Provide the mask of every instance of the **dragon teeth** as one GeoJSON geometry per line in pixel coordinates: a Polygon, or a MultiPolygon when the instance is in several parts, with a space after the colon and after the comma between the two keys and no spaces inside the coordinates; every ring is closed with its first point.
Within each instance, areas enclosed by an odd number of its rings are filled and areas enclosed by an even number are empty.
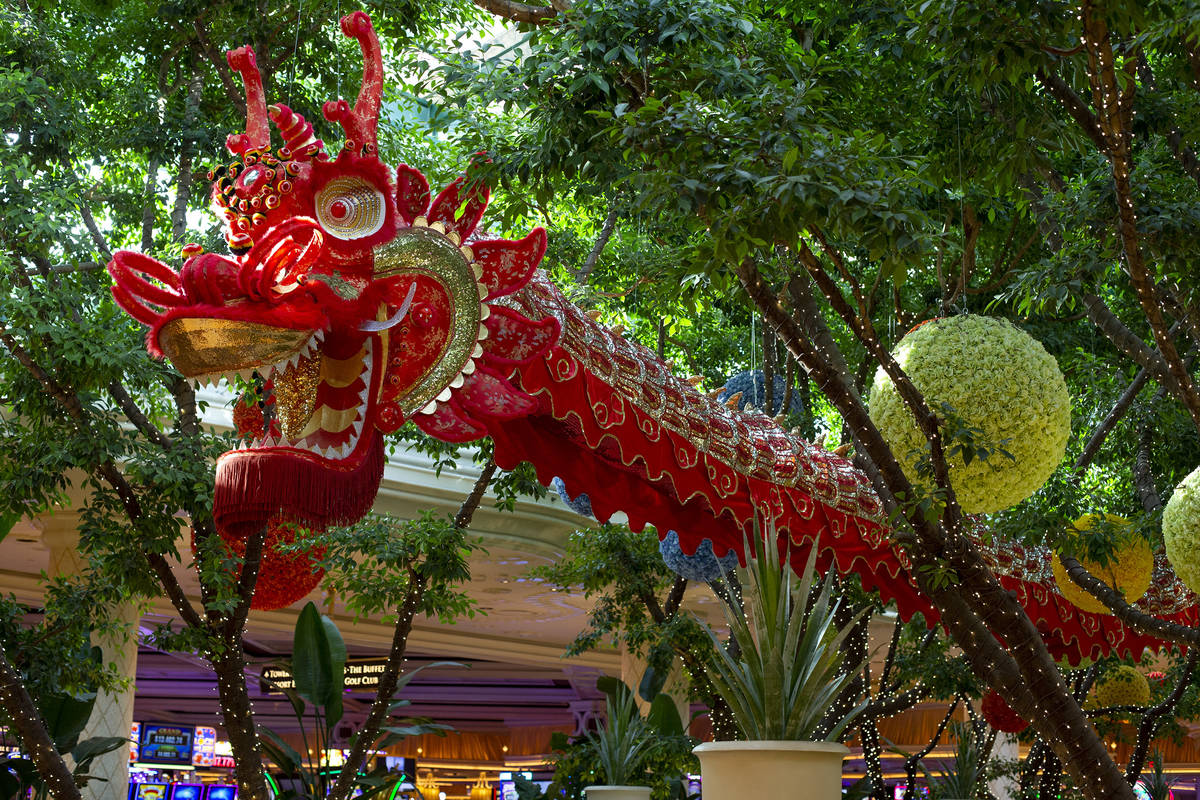
{"type": "Polygon", "coordinates": [[[464,384],[465,378],[464,374],[460,373],[449,383],[449,388],[453,389],[460,388],[464,384]]]}

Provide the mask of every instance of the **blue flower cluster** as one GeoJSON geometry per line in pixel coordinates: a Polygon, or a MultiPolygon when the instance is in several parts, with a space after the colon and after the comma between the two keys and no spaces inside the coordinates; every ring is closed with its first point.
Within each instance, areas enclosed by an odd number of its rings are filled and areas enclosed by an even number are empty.
{"type": "Polygon", "coordinates": [[[677,532],[672,530],[660,541],[659,548],[665,564],[674,572],[691,581],[711,582],[720,578],[738,566],[738,557],[734,551],[730,550],[719,559],[715,555],[712,543],[709,539],[702,540],[693,555],[685,555],[682,551],[677,532]]]}
{"type": "MultiPolygon", "coordinates": [[[[727,380],[724,387],[717,396],[717,400],[723,403],[738,392],[742,393],[738,401],[738,408],[742,409],[749,403],[761,409],[765,406],[766,393],[764,373],[760,370],[750,370],[735,374],[727,380]]],[[[773,413],[778,414],[782,407],[786,391],[784,375],[778,374],[773,382],[773,413]]],[[[799,414],[803,414],[804,409],[798,393],[794,391],[791,398],[790,411],[799,414]]]]}
{"type": "Polygon", "coordinates": [[[556,476],[551,480],[551,488],[555,490],[565,505],[573,511],[585,517],[594,518],[594,514],[591,504],[590,499],[586,493],[580,493],[576,498],[571,498],[568,493],[565,484],[562,479],[556,476]]]}

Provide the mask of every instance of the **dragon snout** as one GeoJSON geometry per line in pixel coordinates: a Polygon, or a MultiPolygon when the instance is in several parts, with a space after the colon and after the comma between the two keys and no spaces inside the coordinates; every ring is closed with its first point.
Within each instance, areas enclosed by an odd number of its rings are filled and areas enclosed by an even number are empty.
{"type": "Polygon", "coordinates": [[[296,217],[274,228],[244,256],[239,275],[239,287],[249,297],[275,303],[304,283],[309,271],[324,252],[324,236],[318,223],[308,217],[296,217]]]}

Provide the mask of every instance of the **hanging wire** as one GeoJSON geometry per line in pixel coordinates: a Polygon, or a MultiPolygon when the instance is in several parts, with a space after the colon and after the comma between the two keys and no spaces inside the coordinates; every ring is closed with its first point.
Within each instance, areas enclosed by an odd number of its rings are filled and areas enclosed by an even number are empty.
{"type": "MultiPolygon", "coordinates": [[[[339,101],[342,97],[340,89],[340,84],[341,70],[340,66],[335,67],[336,83],[336,96],[339,101]]],[[[341,0],[337,0],[337,19],[340,23],[342,16],[342,11],[341,0]]],[[[337,47],[337,43],[340,42],[340,37],[335,35],[335,48],[337,47]]],[[[336,59],[334,61],[340,65],[340,59],[336,59]]]]}
{"type": "Polygon", "coordinates": [[[955,111],[956,121],[956,142],[958,170],[961,241],[961,262],[959,266],[959,273],[963,280],[963,285],[957,298],[960,314],[967,314],[966,301],[966,286],[965,263],[967,240],[967,234],[965,218],[965,184],[962,153],[961,110],[957,106],[955,111]]]}
{"type": "Polygon", "coordinates": [[[758,384],[756,372],[755,360],[757,355],[756,332],[758,320],[752,308],[750,314],[750,365],[751,401],[758,405],[758,384]]]}
{"type": "MultiPolygon", "coordinates": [[[[295,73],[298,54],[298,46],[302,21],[303,0],[299,0],[292,58],[289,69],[288,80],[288,91],[292,91],[295,85],[295,73]]],[[[296,97],[289,96],[289,103],[296,104],[296,97]]]]}

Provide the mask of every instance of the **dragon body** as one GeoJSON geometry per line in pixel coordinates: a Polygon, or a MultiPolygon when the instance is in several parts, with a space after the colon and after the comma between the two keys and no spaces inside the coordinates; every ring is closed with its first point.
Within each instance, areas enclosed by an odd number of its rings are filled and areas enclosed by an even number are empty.
{"type": "MultiPolygon", "coordinates": [[[[383,73],[378,41],[367,16],[360,11],[341,20],[342,30],[361,44],[365,67],[362,88],[353,107],[343,100],[325,104],[325,117],[342,125],[347,139],[334,158],[302,117],[281,104],[267,107],[252,50],[243,47],[227,55],[246,85],[247,130],[227,139],[234,161],[212,173],[214,205],[225,220],[232,257],[190,249],[179,272],[144,255],[122,250],[110,262],[116,300],[148,328],[148,348],[194,380],[257,375],[258,390],[234,409],[244,444],[218,460],[213,514],[220,533],[236,551],[253,531],[290,522],[316,529],[353,522],[370,510],[384,465],[383,438],[409,421],[441,440],[464,443],[491,435],[500,467],[531,461],[543,483],[560,476],[572,495],[587,493],[600,520],[624,510],[632,527],[677,531],[685,553],[710,539],[717,554],[740,550],[754,519],[770,519],[790,541],[792,562],[803,565],[816,542],[819,568],[856,573],[906,618],[920,611],[932,625],[938,614],[916,588],[903,553],[892,546],[880,502],[864,475],[843,457],[791,435],[760,411],[731,409],[676,377],[653,352],[610,331],[567,301],[537,268],[547,245],[543,229],[515,241],[483,237],[476,229],[487,205],[487,191],[460,178],[434,196],[423,174],[405,165],[393,170],[380,161],[375,141],[383,73]],[[271,149],[272,124],[285,146],[271,149]]],[[[1007,545],[984,548],[993,568],[1020,598],[1055,653],[1075,661],[1113,651],[1136,655],[1154,642],[1113,619],[1073,608],[1053,587],[1048,552],[1007,545]]],[[[1191,620],[1194,600],[1161,562],[1142,607],[1151,614],[1191,620]]],[[[312,589],[313,580],[285,581],[291,590],[255,598],[256,606],[284,605],[312,589]]],[[[309,575],[312,568],[269,554],[262,572],[285,568],[309,575]]]]}

